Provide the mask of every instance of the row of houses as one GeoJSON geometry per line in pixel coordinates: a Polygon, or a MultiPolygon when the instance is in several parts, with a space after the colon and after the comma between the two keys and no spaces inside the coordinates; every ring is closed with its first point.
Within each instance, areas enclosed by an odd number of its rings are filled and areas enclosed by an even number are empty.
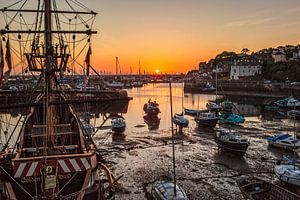
{"type": "Polygon", "coordinates": [[[211,75],[217,73],[228,77],[235,80],[245,78],[256,76],[262,73],[262,64],[270,64],[282,62],[300,61],[300,45],[294,46],[288,45],[286,46],[282,46],[275,48],[263,49],[257,52],[253,52],[253,53],[249,55],[245,53],[238,54],[234,52],[229,52],[225,51],[218,55],[213,59],[207,62],[200,62],[199,67],[199,74],[211,75]]]}

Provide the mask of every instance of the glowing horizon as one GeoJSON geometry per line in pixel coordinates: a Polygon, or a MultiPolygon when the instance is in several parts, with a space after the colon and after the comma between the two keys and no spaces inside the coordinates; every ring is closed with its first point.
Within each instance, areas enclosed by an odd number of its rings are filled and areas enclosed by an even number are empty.
{"type": "MultiPolygon", "coordinates": [[[[93,26],[99,33],[92,38],[92,66],[100,72],[106,72],[115,73],[115,57],[119,58],[122,73],[139,73],[139,61],[141,68],[141,73],[154,73],[157,68],[161,73],[185,73],[189,70],[198,68],[199,62],[207,61],[224,51],[240,52],[246,46],[251,52],[266,48],[289,44],[295,45],[300,43],[300,14],[300,1],[294,0],[254,0],[250,1],[228,0],[155,0],[150,1],[146,0],[85,0],[84,5],[99,13],[93,26]]],[[[10,0],[3,0],[3,6],[10,4],[10,0]]]]}

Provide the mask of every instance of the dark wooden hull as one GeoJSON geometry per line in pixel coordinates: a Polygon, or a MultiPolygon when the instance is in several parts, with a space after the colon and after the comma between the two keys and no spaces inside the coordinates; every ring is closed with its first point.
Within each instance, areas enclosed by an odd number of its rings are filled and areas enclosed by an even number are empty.
{"type": "Polygon", "coordinates": [[[215,137],[215,141],[220,149],[223,150],[236,153],[245,154],[249,145],[248,143],[241,143],[243,144],[239,143],[231,142],[224,141],[220,139],[217,137],[215,137]]]}
{"type": "Polygon", "coordinates": [[[202,119],[196,118],[195,121],[197,122],[198,126],[205,127],[215,127],[218,121],[218,119],[202,119]]]}
{"type": "Polygon", "coordinates": [[[257,178],[253,178],[252,180],[247,180],[237,181],[239,187],[241,191],[244,198],[248,200],[299,200],[300,196],[289,191],[281,187],[265,181],[257,178]]]}

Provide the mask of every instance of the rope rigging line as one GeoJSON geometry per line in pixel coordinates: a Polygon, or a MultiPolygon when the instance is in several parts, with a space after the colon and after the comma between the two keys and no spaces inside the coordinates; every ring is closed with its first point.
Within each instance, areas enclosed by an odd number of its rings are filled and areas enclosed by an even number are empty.
{"type": "MultiPolygon", "coordinates": [[[[6,24],[6,29],[9,29],[9,27],[12,22],[19,13],[20,12],[16,12],[14,16],[12,18],[10,22],[6,24]]],[[[29,0],[25,0],[24,2],[19,9],[20,11],[22,9],[27,2],[29,0]]]]}
{"type": "MultiPolygon", "coordinates": [[[[88,24],[87,24],[83,18],[82,19],[81,15],[77,14],[76,16],[80,19],[83,24],[86,25],[86,28],[89,28],[88,24]]],[[[76,11],[73,7],[68,1],[69,0],[65,0],[68,5],[72,10],[72,11],[76,12],[76,11]]]]}

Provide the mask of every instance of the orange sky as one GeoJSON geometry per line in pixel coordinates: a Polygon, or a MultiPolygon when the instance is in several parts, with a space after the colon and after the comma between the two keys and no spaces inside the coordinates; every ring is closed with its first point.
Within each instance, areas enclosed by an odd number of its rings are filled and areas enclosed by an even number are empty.
{"type": "MultiPolygon", "coordinates": [[[[138,71],[139,59],[143,69],[152,74],[157,68],[162,73],[178,73],[197,68],[200,61],[206,61],[225,50],[239,52],[242,48],[246,47],[253,51],[265,48],[288,44],[294,45],[300,43],[300,0],[254,0],[248,1],[232,0],[111,0],[85,0],[83,4],[99,13],[93,26],[100,34],[93,36],[93,47],[92,64],[97,70],[115,72],[115,56],[119,57],[122,72],[129,72],[131,67],[134,73],[138,71]]],[[[3,5],[9,4],[11,0],[4,0],[3,5]]]]}

